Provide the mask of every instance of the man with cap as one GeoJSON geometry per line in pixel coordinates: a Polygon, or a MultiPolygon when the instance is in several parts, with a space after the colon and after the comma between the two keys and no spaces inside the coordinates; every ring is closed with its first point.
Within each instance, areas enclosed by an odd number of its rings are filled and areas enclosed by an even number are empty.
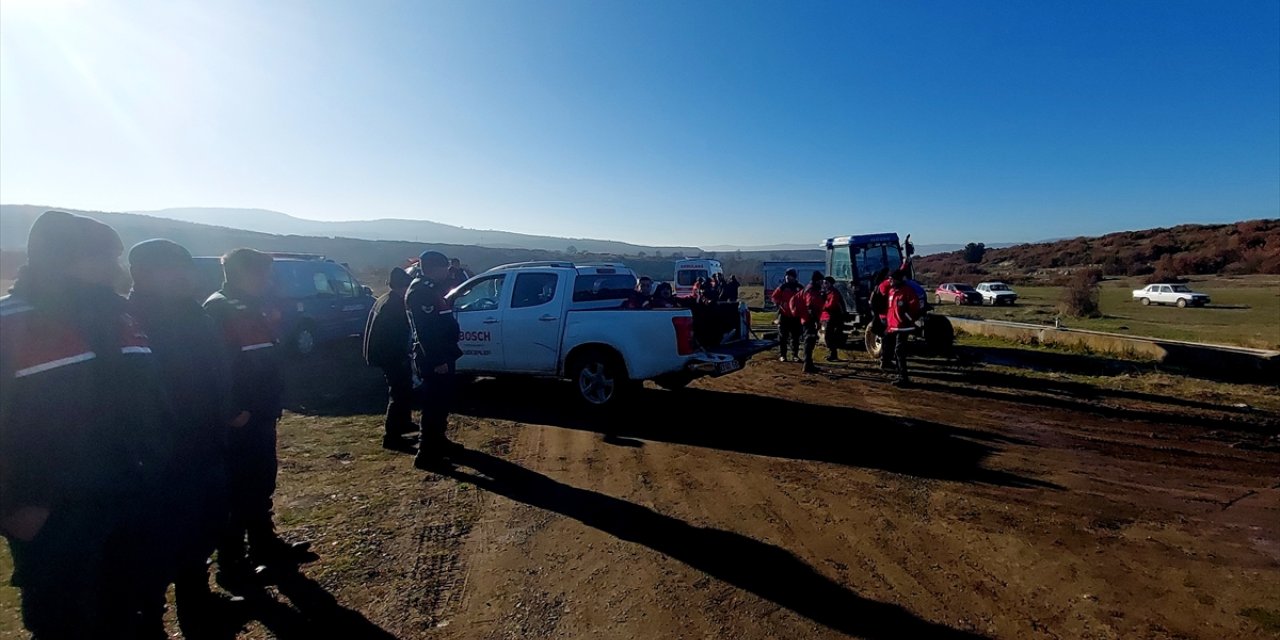
{"type": "Polygon", "coordinates": [[[800,354],[799,348],[801,331],[799,320],[792,314],[790,302],[792,298],[803,290],[803,286],[799,284],[797,269],[791,268],[786,270],[783,283],[778,286],[771,294],[771,300],[778,310],[778,317],[780,356],[779,361],[787,362],[788,344],[790,344],[792,354],[799,360],[800,354]]]}
{"type": "Polygon", "coordinates": [[[419,397],[422,411],[419,448],[415,460],[415,466],[421,469],[436,469],[458,446],[447,439],[446,433],[456,360],[463,354],[458,345],[459,327],[450,305],[442,297],[447,293],[443,284],[449,276],[449,260],[437,251],[425,251],[419,258],[419,275],[411,284],[406,295],[406,306],[412,332],[413,364],[414,373],[420,382],[419,397]]]}
{"type": "Polygon", "coordinates": [[[156,511],[161,474],[170,455],[170,429],[173,421],[147,337],[128,314],[127,303],[112,287],[123,275],[118,261],[124,247],[113,229],[89,218],[53,211],[41,215],[32,226],[27,246],[28,260],[10,294],[0,299],[0,529],[8,541],[14,565],[12,583],[20,589],[23,624],[39,639],[137,637],[163,628],[162,619],[143,619],[138,598],[154,561],[139,543],[144,514],[156,511]]]}
{"type": "Polygon", "coordinates": [[[313,557],[307,551],[308,543],[288,544],[276,536],[273,523],[272,504],[278,466],[277,453],[277,422],[281,415],[283,386],[274,329],[268,315],[267,296],[271,282],[273,259],[270,255],[250,249],[237,249],[222,257],[225,285],[205,301],[204,307],[218,329],[231,364],[231,416],[228,455],[230,522],[218,548],[220,578],[225,583],[242,583],[250,577],[254,566],[276,569],[287,569],[313,557]]]}
{"type": "Polygon", "coordinates": [[[825,345],[829,351],[826,361],[831,362],[839,361],[838,351],[843,343],[843,335],[844,321],[847,314],[847,310],[843,296],[837,287],[835,278],[831,276],[824,277],[823,293],[825,300],[820,320],[825,337],[825,345]]]}
{"type": "Polygon", "coordinates": [[[206,628],[216,606],[225,602],[209,590],[207,562],[228,522],[226,451],[230,416],[230,371],[221,336],[195,296],[195,266],[189,252],[179,244],[159,238],[136,244],[127,256],[134,285],[128,300],[130,311],[150,339],[171,407],[175,412],[173,457],[166,469],[162,494],[163,508],[149,529],[153,553],[170,561],[169,570],[161,579],[151,605],[162,612],[168,583],[175,583],[179,620],[189,638],[206,628]]]}
{"type": "Polygon", "coordinates": [[[390,390],[384,425],[383,447],[396,450],[405,450],[409,445],[402,437],[417,430],[412,418],[413,402],[413,376],[410,359],[412,344],[410,327],[405,305],[406,294],[413,278],[402,268],[392,268],[388,280],[389,292],[379,297],[370,312],[366,326],[364,340],[364,357],[368,365],[381,368],[390,390]]]}
{"type": "Polygon", "coordinates": [[[890,369],[890,363],[895,362],[898,376],[894,382],[894,386],[905,386],[909,384],[906,361],[906,347],[908,336],[923,325],[923,302],[917,293],[907,282],[907,271],[898,269],[878,287],[878,294],[886,300],[885,330],[881,350],[881,369],[890,369]]]}

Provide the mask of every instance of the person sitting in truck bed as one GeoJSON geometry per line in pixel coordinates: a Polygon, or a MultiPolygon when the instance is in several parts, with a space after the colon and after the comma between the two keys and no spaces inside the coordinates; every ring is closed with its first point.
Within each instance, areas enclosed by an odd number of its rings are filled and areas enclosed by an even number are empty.
{"type": "Polygon", "coordinates": [[[645,308],[652,309],[667,309],[677,307],[678,303],[673,294],[672,288],[669,283],[664,282],[657,285],[653,296],[648,302],[645,308]]]}
{"type": "Polygon", "coordinates": [[[643,276],[638,279],[635,289],[632,293],[624,302],[622,306],[623,309],[637,310],[646,308],[647,305],[652,295],[652,279],[646,276],[643,276]]]}

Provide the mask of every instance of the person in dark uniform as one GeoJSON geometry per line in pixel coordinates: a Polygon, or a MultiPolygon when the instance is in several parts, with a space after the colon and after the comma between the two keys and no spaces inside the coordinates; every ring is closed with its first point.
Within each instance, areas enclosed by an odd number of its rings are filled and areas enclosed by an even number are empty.
{"type": "Polygon", "coordinates": [[[721,301],[738,302],[739,296],[740,283],[736,276],[737,275],[731,275],[726,283],[725,283],[721,297],[721,301]]]}
{"type": "Polygon", "coordinates": [[[0,299],[0,528],[7,539],[13,562],[12,584],[20,589],[23,625],[39,640],[156,636],[163,631],[163,619],[143,616],[139,590],[156,571],[153,558],[141,544],[146,516],[157,511],[161,474],[170,456],[172,418],[148,339],[128,313],[127,302],[112,287],[123,275],[118,260],[124,247],[113,229],[89,218],[53,211],[41,215],[32,226],[27,247],[28,259],[9,295],[0,299]]]}
{"type": "Polygon", "coordinates": [[[446,292],[441,284],[448,276],[449,262],[443,254],[428,250],[419,257],[419,277],[412,282],[406,296],[406,305],[413,338],[413,368],[420,385],[418,394],[422,411],[419,448],[415,460],[415,466],[422,469],[434,469],[460,447],[447,439],[446,433],[456,360],[463,354],[458,345],[459,327],[451,307],[442,297],[446,292]]]}
{"type": "Polygon", "coordinates": [[[412,419],[413,403],[413,376],[410,359],[411,347],[411,331],[405,305],[405,297],[413,278],[402,268],[392,268],[388,280],[389,292],[378,299],[370,312],[365,330],[364,355],[367,364],[381,368],[389,387],[389,397],[384,425],[383,447],[395,450],[406,450],[409,445],[403,436],[418,430],[412,419]]]}
{"type": "Polygon", "coordinates": [[[269,290],[273,260],[270,255],[250,249],[236,249],[222,259],[225,281],[223,288],[206,299],[203,307],[217,326],[230,359],[232,376],[231,406],[234,417],[230,425],[228,455],[230,518],[229,526],[218,547],[220,577],[232,583],[242,582],[249,577],[254,566],[286,569],[310,558],[307,543],[288,544],[275,535],[271,500],[277,483],[277,422],[281,415],[283,386],[273,328],[269,321],[264,300],[269,290]],[[245,548],[246,535],[248,539],[248,554],[245,548]]]}
{"type": "Polygon", "coordinates": [[[169,564],[150,605],[162,612],[168,584],[175,583],[178,616],[187,637],[194,637],[209,626],[208,621],[227,600],[214,595],[209,588],[207,562],[228,522],[226,453],[230,416],[230,371],[221,337],[195,297],[195,265],[187,249],[171,241],[156,238],[133,246],[128,257],[133,283],[128,308],[150,341],[174,415],[174,449],[159,498],[164,506],[150,527],[150,547],[169,564]]]}
{"type": "Polygon", "coordinates": [[[780,361],[787,362],[788,344],[792,353],[798,360],[800,356],[799,346],[801,334],[799,320],[792,314],[790,302],[793,297],[802,291],[803,287],[798,281],[798,275],[796,269],[787,269],[784,276],[784,282],[777,287],[771,294],[771,300],[778,309],[778,314],[780,361]]]}
{"type": "Polygon", "coordinates": [[[443,292],[446,294],[454,288],[464,283],[473,276],[467,270],[463,268],[458,258],[453,258],[450,261],[447,277],[445,278],[447,289],[443,292]]]}

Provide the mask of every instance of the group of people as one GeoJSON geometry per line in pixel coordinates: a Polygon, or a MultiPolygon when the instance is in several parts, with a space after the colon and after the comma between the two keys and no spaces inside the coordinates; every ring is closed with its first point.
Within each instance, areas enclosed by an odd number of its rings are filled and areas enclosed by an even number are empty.
{"type": "Polygon", "coordinates": [[[708,277],[698,277],[693,287],[693,299],[700,303],[727,302],[738,302],[740,284],[736,275],[732,275],[726,279],[722,273],[715,273],[708,277]]]}
{"type": "Polygon", "coordinates": [[[408,452],[415,450],[412,436],[416,431],[418,443],[414,464],[420,469],[437,470],[462,447],[446,438],[446,430],[457,360],[464,354],[458,344],[460,330],[451,305],[444,299],[459,278],[457,262],[436,251],[426,251],[420,255],[413,275],[401,268],[391,269],[387,283],[389,291],[377,300],[369,315],[365,332],[363,353],[367,363],[382,370],[390,391],[384,424],[383,447],[408,452]],[[411,419],[415,405],[421,412],[420,424],[415,425],[411,419]]]}
{"type": "Polygon", "coordinates": [[[771,300],[778,308],[780,362],[789,362],[788,347],[795,360],[802,360],[804,373],[814,373],[818,371],[812,359],[821,333],[825,334],[825,345],[828,349],[827,361],[839,361],[838,351],[842,343],[842,327],[847,312],[843,297],[835,286],[835,279],[814,270],[808,285],[804,286],[799,283],[797,269],[788,269],[785,273],[784,280],[771,294],[771,300]],[[802,356],[800,348],[802,340],[804,347],[802,356]]]}
{"type": "MultiPolygon", "coordinates": [[[[771,299],[778,309],[780,362],[789,362],[788,349],[792,358],[802,361],[804,373],[818,373],[813,357],[821,333],[828,351],[827,362],[839,361],[839,351],[845,343],[844,328],[848,313],[844,297],[833,278],[814,270],[807,286],[799,283],[797,269],[788,269],[781,284],[771,294],[771,299]]],[[[882,336],[880,357],[882,369],[896,372],[895,386],[909,385],[905,341],[923,327],[924,297],[918,284],[908,278],[908,271],[904,268],[893,271],[884,278],[870,296],[870,305],[877,318],[876,333],[882,336]]]]}
{"type": "Polygon", "coordinates": [[[283,385],[269,313],[263,303],[270,279],[272,256],[248,249],[233,250],[222,259],[226,283],[202,305],[195,295],[195,268],[190,252],[169,240],[149,240],[130,248],[128,259],[134,287],[126,299],[115,292],[124,245],[113,228],[89,218],[56,211],[40,215],[29,233],[27,259],[9,295],[0,298],[0,526],[14,561],[13,584],[20,588],[23,624],[40,640],[71,638],[166,638],[163,617],[168,586],[175,585],[179,620],[188,637],[198,637],[210,619],[241,600],[211,591],[207,561],[217,551],[220,585],[253,585],[314,558],[306,543],[286,543],[274,533],[272,506],[276,472],[276,423],[281,415],[283,385]]]}

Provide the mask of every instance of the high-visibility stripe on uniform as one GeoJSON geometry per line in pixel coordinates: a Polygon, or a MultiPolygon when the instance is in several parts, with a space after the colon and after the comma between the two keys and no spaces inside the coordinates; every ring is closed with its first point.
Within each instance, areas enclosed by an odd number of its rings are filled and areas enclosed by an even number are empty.
{"type": "Polygon", "coordinates": [[[18,370],[14,374],[15,379],[48,371],[70,365],[92,360],[96,358],[96,352],[89,351],[79,354],[28,367],[18,370]]]}
{"type": "Polygon", "coordinates": [[[121,352],[124,354],[151,354],[152,350],[148,347],[142,346],[128,346],[122,347],[121,352]]]}
{"type": "Polygon", "coordinates": [[[241,347],[241,351],[244,352],[256,350],[273,347],[275,346],[274,343],[257,343],[259,344],[248,345],[241,347]]]}

